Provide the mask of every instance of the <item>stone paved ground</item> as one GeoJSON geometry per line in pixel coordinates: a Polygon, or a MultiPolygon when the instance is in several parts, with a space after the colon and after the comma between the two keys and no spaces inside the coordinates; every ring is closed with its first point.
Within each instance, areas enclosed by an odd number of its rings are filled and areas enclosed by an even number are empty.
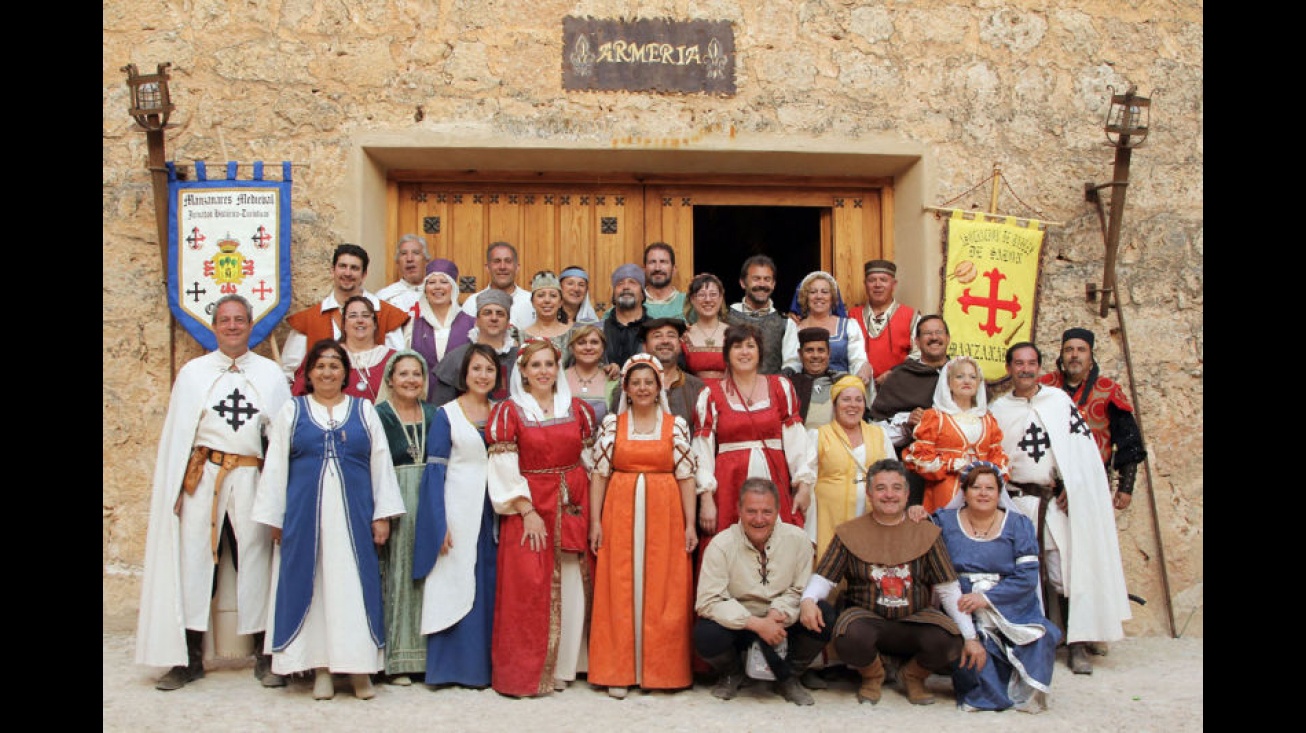
{"type": "Polygon", "coordinates": [[[281,689],[263,689],[252,677],[252,660],[210,661],[206,677],[175,692],[159,692],[152,685],[162,671],[133,664],[134,634],[118,629],[106,629],[103,638],[103,731],[190,733],[241,730],[307,731],[531,731],[630,733],[637,731],[800,731],[804,733],[856,730],[848,726],[866,723],[934,733],[997,731],[1004,733],[1059,731],[1128,731],[1132,733],[1179,733],[1203,730],[1203,640],[1199,638],[1137,637],[1113,643],[1107,657],[1096,657],[1096,672],[1090,676],[1072,675],[1064,665],[1064,649],[1055,674],[1049,711],[1037,716],[1014,712],[964,713],[956,710],[948,678],[933,676],[928,683],[938,696],[936,705],[914,707],[894,688],[887,688],[879,706],[856,704],[851,683],[836,682],[834,689],[815,692],[816,705],[800,708],[787,703],[756,681],[729,703],[714,699],[704,684],[678,693],[633,693],[620,702],[580,680],[564,693],[536,699],[510,699],[488,690],[432,689],[420,684],[404,688],[379,684],[377,697],[369,701],[356,700],[346,678],[337,678],[337,696],[331,701],[313,701],[311,680],[296,681],[281,689]]]}

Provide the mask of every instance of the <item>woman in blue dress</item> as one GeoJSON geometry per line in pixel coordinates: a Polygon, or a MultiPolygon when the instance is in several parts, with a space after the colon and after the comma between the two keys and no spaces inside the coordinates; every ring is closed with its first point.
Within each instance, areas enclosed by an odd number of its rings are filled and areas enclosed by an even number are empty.
{"type": "Polygon", "coordinates": [[[430,685],[454,684],[481,689],[491,684],[491,637],[495,599],[497,548],[497,521],[487,494],[488,457],[484,428],[491,408],[490,395],[501,386],[499,363],[492,347],[475,343],[466,350],[458,374],[458,397],[438,408],[427,442],[426,463],[420,487],[412,574],[415,580],[424,579],[421,631],[427,638],[425,684],[430,685]]]}
{"type": "Polygon", "coordinates": [[[963,595],[957,604],[960,611],[971,614],[982,651],[974,648],[977,642],[968,641],[960,664],[952,674],[958,707],[967,711],[1015,709],[1036,714],[1046,709],[1056,651],[1062,632],[1044,615],[1039,594],[1039,550],[1033,523],[1016,509],[1004,487],[999,467],[981,460],[968,465],[962,472],[960,490],[949,504],[931,516],[939,528],[957,573],[963,595]]]}

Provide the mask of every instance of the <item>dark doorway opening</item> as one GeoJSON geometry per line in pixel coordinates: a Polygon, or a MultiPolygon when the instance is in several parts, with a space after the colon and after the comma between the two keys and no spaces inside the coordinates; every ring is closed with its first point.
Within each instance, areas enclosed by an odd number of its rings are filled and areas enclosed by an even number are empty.
{"type": "Polygon", "coordinates": [[[797,286],[808,273],[821,269],[820,208],[792,206],[733,206],[695,205],[693,225],[694,259],[696,272],[713,272],[724,282],[726,304],[738,303],[743,297],[739,272],[744,261],[755,254],[767,254],[776,264],[776,287],[772,295],[773,306],[786,313],[797,286]]]}

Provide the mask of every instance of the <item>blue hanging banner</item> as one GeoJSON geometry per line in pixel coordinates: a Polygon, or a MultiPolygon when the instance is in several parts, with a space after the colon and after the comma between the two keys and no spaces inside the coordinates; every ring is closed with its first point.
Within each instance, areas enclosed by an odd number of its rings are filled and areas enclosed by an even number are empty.
{"type": "Polygon", "coordinates": [[[169,186],[167,290],[169,306],[175,317],[204,348],[211,351],[218,347],[211,325],[214,303],[225,294],[240,294],[252,304],[254,323],[250,339],[251,348],[267,337],[287,312],[291,299],[290,245],[291,241],[291,162],[282,162],[281,181],[263,181],[263,162],[253,163],[251,180],[236,180],[238,163],[227,162],[225,179],[208,180],[204,162],[194,163],[196,181],[178,181],[174,162],[166,162],[169,186]]]}

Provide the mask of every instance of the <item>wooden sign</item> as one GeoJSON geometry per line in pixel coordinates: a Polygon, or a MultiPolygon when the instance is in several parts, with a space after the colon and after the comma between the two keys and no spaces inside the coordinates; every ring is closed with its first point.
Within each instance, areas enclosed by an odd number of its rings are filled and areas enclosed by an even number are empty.
{"type": "Polygon", "coordinates": [[[728,21],[651,19],[597,19],[566,16],[563,20],[563,89],[570,91],[634,91],[668,93],[701,93],[726,96],[735,95],[735,53],[732,22],[728,21]]]}

